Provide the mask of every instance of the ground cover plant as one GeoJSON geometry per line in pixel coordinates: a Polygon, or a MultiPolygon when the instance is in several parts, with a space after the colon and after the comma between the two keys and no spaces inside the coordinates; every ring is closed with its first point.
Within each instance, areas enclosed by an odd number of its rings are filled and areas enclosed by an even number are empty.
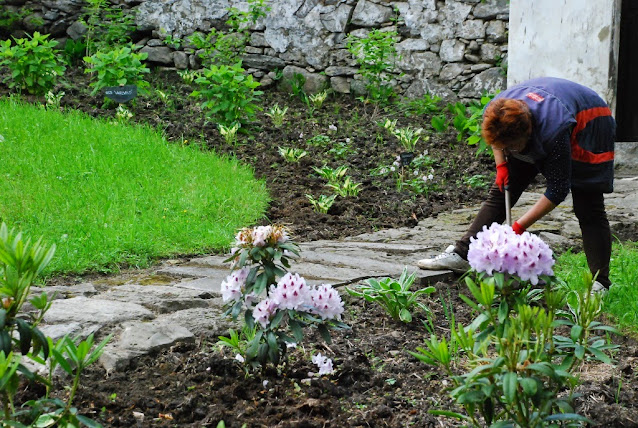
{"type": "Polygon", "coordinates": [[[28,105],[12,100],[1,100],[0,105],[0,133],[3,139],[0,161],[4,185],[0,200],[0,219],[34,236],[42,236],[58,245],[57,256],[49,266],[49,272],[78,272],[110,269],[120,264],[144,265],[154,258],[185,253],[194,253],[224,248],[239,227],[254,221],[262,215],[268,200],[263,184],[253,178],[252,171],[235,160],[187,146],[167,143],[157,131],[147,126],[129,126],[107,120],[94,120],[78,112],[64,113],[28,105]]]}

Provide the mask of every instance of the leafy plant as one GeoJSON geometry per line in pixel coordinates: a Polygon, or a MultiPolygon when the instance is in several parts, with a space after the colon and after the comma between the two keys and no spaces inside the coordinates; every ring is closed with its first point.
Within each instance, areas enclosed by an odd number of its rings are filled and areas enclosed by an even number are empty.
{"type": "Polygon", "coordinates": [[[279,153],[283,158],[286,162],[296,163],[309,154],[304,150],[299,148],[283,147],[278,147],[279,153]]]}
{"type": "Polygon", "coordinates": [[[441,112],[441,98],[437,96],[432,96],[426,93],[423,97],[411,99],[403,99],[399,109],[403,110],[406,116],[421,116],[441,112]]]}
{"type": "Polygon", "coordinates": [[[68,65],[78,65],[79,63],[84,57],[86,53],[86,44],[84,39],[75,40],[68,38],[64,45],[63,51],[63,55],[68,65]]]}
{"type": "Polygon", "coordinates": [[[328,91],[325,90],[318,93],[309,95],[308,98],[309,104],[315,109],[320,109],[322,106],[328,95],[328,91]]]}
{"type": "Polygon", "coordinates": [[[304,75],[300,73],[294,73],[288,82],[290,86],[292,92],[292,96],[296,96],[303,102],[308,105],[309,101],[308,96],[305,91],[304,88],[306,81],[306,79],[304,75]]]}
{"type": "Polygon", "coordinates": [[[94,80],[90,85],[93,89],[90,95],[95,95],[106,87],[112,86],[135,85],[142,91],[149,87],[149,83],[144,80],[143,76],[151,71],[141,62],[148,57],[147,53],[138,53],[134,51],[135,47],[131,45],[127,46],[119,47],[104,51],[98,51],[92,56],[83,58],[90,67],[85,69],[85,73],[95,74],[94,80]]]}
{"type": "Polygon", "coordinates": [[[12,47],[12,40],[7,40],[0,42],[0,66],[8,67],[12,73],[3,80],[11,88],[16,87],[20,90],[25,90],[33,94],[43,94],[54,86],[59,76],[63,75],[66,68],[54,49],[58,42],[54,40],[48,40],[49,35],[43,35],[35,31],[31,37],[14,39],[15,43],[12,47]]]}
{"type": "MultiPolygon", "coordinates": [[[[232,254],[228,261],[233,263],[233,272],[222,284],[222,295],[227,307],[225,314],[236,320],[240,312],[244,311],[244,322],[247,329],[257,329],[254,337],[248,342],[245,352],[244,363],[253,368],[264,367],[268,364],[278,365],[285,356],[288,345],[303,341],[304,327],[316,327],[324,340],[331,343],[329,328],[343,329],[348,327],[339,321],[343,310],[343,303],[337,291],[328,285],[308,286],[302,277],[285,272],[290,265],[290,258],[299,254],[298,246],[288,238],[286,230],[282,226],[274,225],[241,230],[237,235],[232,254]]],[[[231,338],[229,342],[238,343],[240,341],[231,338]]]]}
{"type": "Polygon", "coordinates": [[[316,199],[311,195],[307,194],[306,197],[312,205],[314,211],[320,213],[326,214],[330,209],[334,203],[336,199],[337,195],[331,195],[329,196],[321,195],[316,199]]]}
{"type": "Polygon", "coordinates": [[[368,93],[368,98],[371,102],[385,104],[395,95],[394,89],[390,85],[391,77],[390,73],[395,72],[395,63],[398,57],[395,45],[396,43],[397,33],[392,31],[383,31],[376,29],[369,32],[367,36],[359,38],[350,36],[347,41],[347,47],[359,65],[359,71],[365,80],[368,93]]]}
{"type": "Polygon", "coordinates": [[[283,125],[284,119],[288,110],[288,108],[286,105],[282,110],[277,103],[265,114],[265,115],[271,118],[273,124],[277,129],[283,125]]]}
{"type": "Polygon", "coordinates": [[[36,278],[50,262],[55,252],[55,245],[48,247],[40,240],[33,242],[28,238],[23,238],[22,233],[9,230],[4,222],[0,226],[0,397],[2,421],[8,426],[26,426],[21,423],[25,422],[31,426],[81,426],[98,426],[92,420],[77,414],[77,410],[72,407],[72,401],[79,385],[81,372],[98,358],[109,337],[92,351],[92,336],[76,347],[70,340],[65,339],[54,345],[37,327],[51,303],[45,292],[28,300],[35,311],[23,312],[22,309],[30,294],[31,288],[36,278]],[[48,398],[53,371],[58,365],[74,376],[67,402],[57,399],[53,400],[48,398]],[[29,381],[39,382],[45,385],[47,392],[45,397],[23,403],[22,410],[16,411],[14,399],[20,385],[21,377],[29,381]],[[48,359],[50,371],[48,380],[31,372],[21,361],[24,355],[45,366],[48,359]],[[75,368],[71,368],[68,358],[75,364],[75,368]],[[60,349],[65,349],[65,356],[60,353],[60,349]]]}
{"type": "Polygon", "coordinates": [[[430,341],[410,354],[423,362],[442,366],[455,383],[449,395],[465,410],[465,414],[446,411],[432,411],[431,413],[458,418],[471,426],[510,426],[543,427],[559,422],[587,422],[587,419],[575,413],[571,403],[574,388],[578,385],[578,378],[574,375],[586,357],[607,363],[612,362],[605,353],[615,347],[593,333],[616,330],[594,321],[601,311],[601,297],[591,293],[592,276],[584,278],[590,284],[584,291],[568,296],[551,274],[552,259],[549,247],[532,234],[515,235],[511,228],[495,224],[478,235],[471,245],[468,259],[473,268],[479,271],[476,281],[469,276],[465,280],[471,295],[460,297],[478,314],[469,326],[452,325],[450,342],[431,335],[430,341]],[[450,356],[454,348],[463,353],[468,363],[468,371],[459,375],[455,373],[450,356]],[[544,288],[532,288],[541,281],[544,288]],[[569,336],[561,335],[566,326],[569,336]],[[506,260],[499,257],[504,254],[510,255],[506,260]],[[534,252],[525,250],[531,246],[535,248],[534,252]],[[567,302],[569,311],[562,310],[567,302]],[[491,252],[491,257],[485,257],[485,252],[491,252]]]}
{"type": "Polygon", "coordinates": [[[445,115],[435,115],[437,116],[432,116],[431,121],[431,125],[434,130],[438,132],[444,132],[448,127],[447,119],[446,119],[445,115]]]}
{"type": "Polygon", "coordinates": [[[127,122],[133,117],[133,113],[123,105],[121,103],[116,109],[115,115],[116,119],[120,122],[127,122]]]}
{"type": "Polygon", "coordinates": [[[125,10],[120,7],[113,6],[109,0],[85,0],[88,4],[84,13],[83,20],[87,28],[86,35],[84,41],[86,48],[86,56],[90,57],[94,55],[99,51],[108,51],[121,48],[130,44],[130,35],[135,29],[135,20],[134,9],[125,10]]]}
{"type": "Polygon", "coordinates": [[[250,28],[257,23],[259,19],[265,16],[269,8],[266,4],[266,0],[247,0],[248,10],[246,11],[232,7],[228,9],[228,18],[226,22],[226,28],[222,30],[214,28],[206,35],[198,32],[194,33],[188,40],[198,49],[202,51],[199,55],[205,67],[213,65],[224,65],[228,66],[241,65],[242,61],[241,57],[244,51],[250,37],[250,28]]]}
{"type": "MultiPolygon", "coordinates": [[[[398,128],[394,130],[393,134],[396,136],[404,150],[407,152],[412,152],[414,151],[423,131],[422,127],[416,129],[409,126],[403,128],[398,128]]],[[[426,137],[425,139],[426,141],[430,138],[426,137]]]]}
{"type": "Polygon", "coordinates": [[[483,153],[487,148],[487,144],[481,134],[481,125],[483,112],[487,104],[494,98],[495,94],[488,94],[482,96],[479,102],[474,101],[467,106],[459,102],[448,105],[448,109],[454,116],[452,123],[457,131],[457,141],[465,140],[468,145],[478,145],[477,155],[483,153]]]}
{"type": "Polygon", "coordinates": [[[227,144],[233,146],[237,143],[237,133],[240,128],[240,123],[236,123],[232,126],[225,126],[220,123],[219,128],[220,133],[223,137],[226,143],[227,144]]]}
{"type": "Polygon", "coordinates": [[[342,160],[348,158],[348,157],[357,153],[357,150],[352,147],[348,142],[342,142],[344,141],[336,143],[332,148],[329,149],[327,153],[337,160],[342,160]]]}
{"type": "Polygon", "coordinates": [[[343,165],[333,169],[325,165],[320,168],[312,167],[312,168],[318,175],[326,180],[330,184],[342,182],[344,178],[347,171],[347,167],[343,165]]]}
{"type": "Polygon", "coordinates": [[[213,65],[209,68],[202,71],[202,75],[196,79],[201,89],[193,91],[191,95],[205,100],[201,105],[204,110],[219,123],[225,126],[230,126],[236,123],[245,124],[255,119],[255,111],[262,109],[255,103],[263,92],[255,90],[261,84],[253,80],[252,75],[246,75],[244,69],[236,64],[231,66],[223,65],[219,66],[213,65]]]}
{"type": "MultiPolygon", "coordinates": [[[[0,9],[0,28],[8,28],[12,26],[16,22],[20,21],[32,13],[32,10],[28,8],[23,8],[17,11],[14,11],[8,8],[2,7],[0,9]]],[[[0,2],[1,7],[5,2],[4,0],[0,2]]]]}
{"type": "Polygon", "coordinates": [[[199,74],[197,71],[187,70],[183,70],[181,71],[177,71],[178,75],[182,78],[184,82],[188,84],[192,84],[199,76],[199,74]]]}
{"type": "Polygon", "coordinates": [[[338,196],[345,197],[357,197],[361,189],[361,183],[355,183],[348,175],[343,181],[331,182],[328,183],[327,186],[333,189],[338,196]]]}
{"type": "Polygon", "coordinates": [[[307,143],[312,146],[324,147],[328,146],[331,142],[331,140],[329,136],[319,134],[314,136],[309,139],[308,139],[307,143]]]}
{"type": "Polygon", "coordinates": [[[406,266],[398,280],[391,278],[384,278],[380,280],[373,278],[366,280],[366,285],[361,285],[356,289],[345,288],[350,295],[361,297],[370,302],[376,302],[381,305],[394,320],[400,321],[408,323],[412,321],[412,312],[416,307],[427,314],[431,311],[424,303],[419,300],[420,296],[430,294],[434,292],[435,288],[431,286],[414,291],[410,290],[416,279],[416,272],[409,274],[406,266]]]}
{"type": "Polygon", "coordinates": [[[487,188],[489,185],[486,175],[476,174],[469,177],[463,177],[463,183],[472,188],[480,189],[483,188],[487,188]]]}
{"type": "Polygon", "coordinates": [[[64,96],[65,94],[66,93],[62,91],[57,93],[53,93],[52,91],[48,91],[45,95],[45,100],[47,109],[48,108],[59,109],[61,104],[61,100],[64,96]]]}

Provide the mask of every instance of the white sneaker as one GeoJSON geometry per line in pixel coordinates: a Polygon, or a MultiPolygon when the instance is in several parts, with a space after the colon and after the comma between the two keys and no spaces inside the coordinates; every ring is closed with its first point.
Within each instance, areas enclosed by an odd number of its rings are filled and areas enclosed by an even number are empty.
{"type": "Polygon", "coordinates": [[[609,289],[599,282],[595,281],[592,286],[591,291],[593,293],[605,295],[609,290],[609,289]]]}
{"type": "Polygon", "coordinates": [[[454,251],[454,246],[450,245],[444,252],[432,258],[419,260],[416,264],[419,268],[427,270],[451,270],[456,273],[466,273],[470,268],[470,264],[454,251]]]}

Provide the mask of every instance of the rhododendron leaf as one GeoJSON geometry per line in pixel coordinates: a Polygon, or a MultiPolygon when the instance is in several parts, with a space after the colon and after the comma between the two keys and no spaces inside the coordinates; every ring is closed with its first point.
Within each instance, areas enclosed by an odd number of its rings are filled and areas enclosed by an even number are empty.
{"type": "Polygon", "coordinates": [[[612,360],[605,354],[598,349],[593,347],[586,347],[587,351],[594,355],[596,359],[604,363],[608,364],[612,364],[612,360]]]}
{"type": "Polygon", "coordinates": [[[260,343],[258,347],[257,356],[257,360],[263,365],[267,364],[268,358],[269,347],[267,343],[260,343]]]}
{"type": "Polygon", "coordinates": [[[285,314],[285,311],[284,311],[279,310],[272,319],[270,323],[270,328],[275,329],[278,327],[282,320],[285,314]]]}
{"type": "Polygon", "coordinates": [[[504,323],[509,313],[509,307],[506,301],[504,300],[500,302],[498,313],[498,320],[500,323],[504,323]]]}
{"type": "Polygon", "coordinates": [[[303,335],[304,337],[303,331],[299,323],[295,320],[290,319],[288,324],[296,341],[300,343],[303,339],[303,335]]]}
{"type": "Polygon", "coordinates": [[[478,305],[469,298],[466,296],[462,294],[459,294],[459,297],[467,304],[474,309],[478,311],[480,311],[481,310],[478,305]]]}
{"type": "Polygon", "coordinates": [[[536,380],[531,378],[522,378],[519,382],[522,388],[526,395],[531,396],[537,395],[536,394],[538,390],[538,384],[536,380]]]}
{"type": "Polygon", "coordinates": [[[504,279],[505,277],[503,273],[499,272],[495,272],[493,276],[495,284],[499,289],[503,289],[504,285],[504,279]]]}
{"type": "MultiPolygon", "coordinates": [[[[255,321],[251,311],[246,311],[245,313],[244,320],[247,328],[251,330],[255,328],[255,321]]],[[[261,335],[261,331],[257,334],[261,335]]]]}
{"type": "Polygon", "coordinates": [[[285,268],[290,269],[290,264],[287,258],[283,257],[282,256],[281,261],[282,264],[285,268]]]}
{"type": "Polygon", "coordinates": [[[244,303],[240,300],[234,303],[230,310],[230,315],[234,321],[235,320],[236,320],[242,308],[242,303],[244,303]]]}
{"type": "Polygon", "coordinates": [[[502,380],[503,386],[503,391],[505,398],[506,403],[513,403],[516,397],[518,387],[518,383],[517,374],[513,372],[509,372],[504,375],[502,380]]]}
{"type": "Polygon", "coordinates": [[[583,330],[582,326],[578,325],[574,325],[571,329],[570,335],[571,339],[575,342],[578,342],[581,337],[583,330]]]}
{"type": "Polygon", "coordinates": [[[574,353],[575,357],[581,360],[584,358],[585,353],[585,349],[582,345],[578,344],[575,345],[574,353]]]}
{"type": "Polygon", "coordinates": [[[253,291],[256,295],[260,295],[265,289],[267,285],[267,278],[266,274],[263,272],[257,276],[253,290],[253,291]]]}
{"type": "Polygon", "coordinates": [[[239,267],[243,267],[245,265],[247,257],[248,257],[248,252],[246,251],[241,251],[240,254],[238,265],[239,267]]]}
{"type": "Polygon", "coordinates": [[[318,330],[323,339],[326,343],[331,344],[331,337],[329,331],[326,326],[325,324],[321,324],[318,326],[318,330]]]}
{"type": "Polygon", "coordinates": [[[252,267],[254,268],[251,268],[247,277],[246,278],[246,286],[249,286],[254,284],[258,269],[257,267],[252,267]]]}

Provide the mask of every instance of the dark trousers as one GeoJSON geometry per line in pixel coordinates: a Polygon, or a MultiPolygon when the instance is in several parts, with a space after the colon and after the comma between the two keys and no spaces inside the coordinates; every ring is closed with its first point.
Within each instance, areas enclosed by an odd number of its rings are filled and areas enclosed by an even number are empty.
{"type": "MultiPolygon", "coordinates": [[[[609,278],[609,267],[611,252],[611,234],[604,204],[604,197],[602,192],[572,189],[573,207],[581,229],[584,250],[589,267],[593,275],[598,274],[597,280],[607,288],[611,285],[609,278]]],[[[505,203],[505,196],[496,185],[492,185],[487,199],[481,207],[476,217],[466,233],[455,245],[455,251],[466,260],[471,238],[481,231],[484,225],[488,226],[495,222],[501,224],[506,220],[505,203]]],[[[534,165],[512,159],[510,164],[509,190],[512,207],[516,204],[521,195],[538,173],[538,169],[534,165]]]]}

